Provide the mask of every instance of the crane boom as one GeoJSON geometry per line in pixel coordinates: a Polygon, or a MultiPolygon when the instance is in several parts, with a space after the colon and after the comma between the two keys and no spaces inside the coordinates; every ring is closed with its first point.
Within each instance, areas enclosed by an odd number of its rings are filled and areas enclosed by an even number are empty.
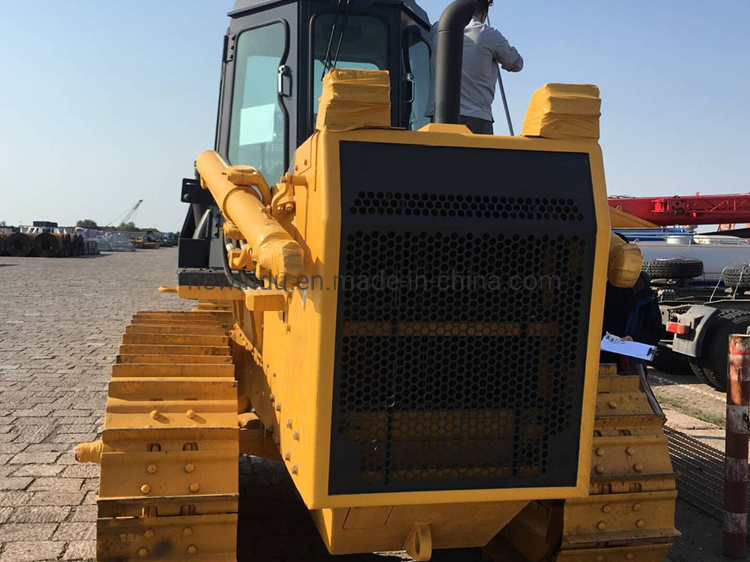
{"type": "Polygon", "coordinates": [[[750,223],[750,193],[748,194],[676,196],[670,197],[617,197],[609,198],[609,205],[631,214],[660,226],[685,225],[683,224],[698,225],[732,223],[750,223]]]}
{"type": "Polygon", "coordinates": [[[134,217],[143,201],[144,200],[139,200],[130,210],[126,215],[122,222],[127,223],[130,219],[134,217]]]}
{"type": "MultiPolygon", "coordinates": [[[[124,215],[119,215],[123,217],[118,223],[127,223],[130,219],[134,217],[143,201],[142,198],[133,206],[126,211],[124,215]]],[[[112,226],[116,222],[118,222],[118,218],[117,218],[105,225],[106,226],[112,226]]]]}

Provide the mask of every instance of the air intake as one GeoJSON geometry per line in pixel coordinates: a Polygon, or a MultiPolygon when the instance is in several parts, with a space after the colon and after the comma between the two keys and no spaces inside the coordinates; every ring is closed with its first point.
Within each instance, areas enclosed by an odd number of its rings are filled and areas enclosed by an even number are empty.
{"type": "Polygon", "coordinates": [[[459,124],[460,110],[464,28],[470,22],[476,8],[476,0],[455,0],[444,11],[437,24],[436,56],[435,95],[435,122],[459,124]]]}

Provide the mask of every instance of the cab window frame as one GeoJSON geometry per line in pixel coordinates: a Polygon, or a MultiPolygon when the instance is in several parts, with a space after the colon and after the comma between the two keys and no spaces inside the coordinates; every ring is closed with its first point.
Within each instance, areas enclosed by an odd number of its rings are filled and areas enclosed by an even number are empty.
{"type": "MultiPolygon", "coordinates": [[[[315,97],[315,91],[316,79],[319,83],[322,77],[316,76],[315,69],[315,42],[316,38],[315,31],[315,26],[319,17],[329,15],[336,15],[336,10],[324,10],[313,14],[309,21],[308,48],[309,57],[307,62],[308,66],[308,84],[307,93],[308,101],[306,111],[309,130],[313,133],[316,129],[316,125],[314,121],[315,111],[315,105],[318,101],[315,97]]],[[[364,17],[378,20],[382,26],[385,34],[384,53],[385,68],[381,69],[389,71],[392,90],[394,79],[393,74],[390,70],[392,54],[390,36],[391,32],[389,21],[379,13],[350,12],[347,17],[364,17]]]]}
{"type": "MultiPolygon", "coordinates": [[[[402,63],[404,68],[403,81],[407,82],[407,75],[411,74],[413,78],[411,86],[412,90],[412,97],[411,101],[403,100],[404,107],[403,126],[408,130],[419,130],[421,126],[411,129],[411,120],[414,104],[417,99],[418,84],[412,64],[412,49],[421,43],[426,47],[427,53],[427,66],[421,71],[426,71],[427,75],[427,79],[426,86],[427,90],[424,102],[424,107],[419,108],[422,112],[426,111],[430,95],[430,89],[432,88],[431,79],[432,46],[430,40],[429,30],[425,30],[415,22],[411,22],[405,27],[403,35],[402,63]]],[[[424,115],[420,115],[417,120],[427,120],[422,126],[430,123],[431,119],[424,115]]]]}
{"type": "MultiPolygon", "coordinates": [[[[243,29],[237,36],[235,40],[235,53],[231,79],[231,89],[229,97],[229,119],[226,129],[226,158],[229,165],[244,164],[240,162],[233,162],[231,156],[232,151],[235,146],[233,140],[233,129],[235,125],[235,96],[238,92],[238,75],[240,71],[240,64],[244,63],[239,56],[239,50],[241,39],[245,34],[276,25],[280,25],[283,32],[283,47],[279,57],[277,69],[284,65],[289,55],[291,42],[290,31],[290,25],[287,19],[278,17],[243,29]]],[[[277,92],[275,102],[284,119],[282,148],[282,167],[289,161],[290,121],[287,108],[281,103],[277,92]]],[[[265,178],[271,180],[275,182],[277,178],[265,178]]],[[[277,84],[275,76],[274,83],[275,89],[277,84]]],[[[286,172],[285,168],[282,173],[286,172]]]]}

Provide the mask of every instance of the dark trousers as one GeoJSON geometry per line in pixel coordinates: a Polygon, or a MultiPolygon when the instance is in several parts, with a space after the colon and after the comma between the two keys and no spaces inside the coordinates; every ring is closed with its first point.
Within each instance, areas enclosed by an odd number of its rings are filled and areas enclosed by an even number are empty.
{"type": "Polygon", "coordinates": [[[460,116],[460,123],[466,125],[474,134],[483,134],[492,135],[494,134],[493,127],[493,122],[491,121],[473,117],[465,116],[460,116]]]}

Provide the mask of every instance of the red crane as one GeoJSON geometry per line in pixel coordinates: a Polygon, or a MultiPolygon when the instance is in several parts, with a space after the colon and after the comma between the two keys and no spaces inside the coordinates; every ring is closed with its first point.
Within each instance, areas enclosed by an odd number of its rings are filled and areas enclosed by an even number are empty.
{"type": "Polygon", "coordinates": [[[733,194],[729,195],[708,195],[657,197],[609,197],[609,206],[618,207],[627,213],[631,214],[660,226],[722,224],[750,223],[750,194],[733,194]]]}

